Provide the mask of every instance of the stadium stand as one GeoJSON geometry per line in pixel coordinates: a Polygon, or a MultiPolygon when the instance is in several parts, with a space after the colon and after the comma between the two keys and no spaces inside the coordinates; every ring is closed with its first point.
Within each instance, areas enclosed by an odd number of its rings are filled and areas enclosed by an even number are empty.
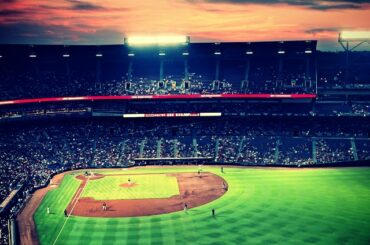
{"type": "Polygon", "coordinates": [[[125,167],[147,164],[197,163],[278,166],[330,166],[342,163],[354,164],[370,160],[369,117],[370,111],[369,68],[366,62],[370,57],[368,53],[354,53],[357,67],[349,77],[350,83],[344,83],[342,53],[327,53],[316,51],[316,42],[284,42],[284,46],[278,42],[255,43],[232,43],[220,45],[221,56],[214,56],[215,44],[188,44],[189,57],[182,57],[182,50],[166,49],[166,57],[159,58],[157,49],[149,51],[131,50],[121,45],[111,45],[99,47],[104,57],[95,57],[96,46],[68,46],[69,58],[62,58],[65,46],[34,46],[31,51],[37,54],[36,58],[29,58],[30,47],[25,45],[0,45],[3,57],[0,61],[0,204],[17,191],[11,201],[2,206],[0,222],[0,244],[6,244],[8,239],[8,220],[15,217],[33,191],[47,184],[52,175],[69,169],[84,168],[125,167]],[[124,100],[112,99],[81,99],[81,96],[138,95],[200,95],[252,94],[259,95],[265,93],[273,96],[268,98],[237,99],[217,97],[163,99],[132,97],[124,100]],[[314,94],[315,96],[303,99],[275,98],[278,94],[314,94]],[[48,100],[41,103],[27,99],[64,97],[63,101],[48,100]],[[218,113],[216,117],[201,117],[199,113],[218,113]],[[24,99],[23,103],[3,103],[15,99],[24,99]],[[286,55],[278,55],[276,51],[283,47],[286,55]],[[144,118],[123,118],[126,114],[144,118]],[[246,54],[246,50],[253,50],[252,58],[246,54]],[[309,56],[304,52],[307,48],[313,51],[309,56]],[[135,53],[135,57],[127,57],[129,51],[135,53]]]}

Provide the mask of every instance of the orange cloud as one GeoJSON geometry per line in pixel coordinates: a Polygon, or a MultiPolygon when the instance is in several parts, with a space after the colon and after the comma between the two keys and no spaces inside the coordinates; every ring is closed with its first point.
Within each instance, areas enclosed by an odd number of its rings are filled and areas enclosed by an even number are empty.
{"type": "MultiPolygon", "coordinates": [[[[189,35],[193,41],[253,41],[276,40],[301,40],[308,39],[331,40],[335,42],[339,29],[370,29],[370,4],[362,4],[355,8],[328,8],[322,11],[323,4],[313,6],[295,4],[288,0],[286,4],[257,4],[258,1],[219,1],[159,0],[146,1],[112,0],[103,1],[93,0],[55,0],[46,2],[41,0],[17,0],[0,3],[0,42],[11,42],[9,35],[4,37],[4,31],[13,26],[19,27],[18,39],[22,38],[22,25],[38,27],[46,31],[40,31],[39,41],[45,39],[42,35],[49,32],[48,38],[55,43],[89,43],[89,38],[98,43],[104,43],[104,39],[110,42],[121,43],[124,35],[143,33],[179,33],[189,35]],[[115,37],[103,37],[101,33],[111,33],[115,37]],[[57,29],[66,33],[56,33],[57,29]],[[54,31],[55,38],[51,37],[54,31]],[[239,2],[248,2],[243,4],[239,2]]],[[[341,4],[335,1],[322,1],[328,5],[341,4]]],[[[37,43],[37,37],[34,37],[34,43],[37,43]]],[[[315,3],[319,1],[310,1],[315,3]]]]}

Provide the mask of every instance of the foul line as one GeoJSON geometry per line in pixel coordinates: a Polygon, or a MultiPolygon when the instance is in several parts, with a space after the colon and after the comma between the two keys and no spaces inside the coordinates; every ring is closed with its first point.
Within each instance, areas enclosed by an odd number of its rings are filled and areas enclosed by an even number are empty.
{"type": "Polygon", "coordinates": [[[63,230],[75,207],[78,202],[78,201],[80,198],[84,189],[88,183],[88,182],[90,178],[90,176],[88,176],[85,186],[83,188],[79,189],[80,192],[78,196],[76,196],[74,205],[72,206],[71,210],[68,214],[68,215],[62,227],[53,243],[53,245],[55,245],[63,230]]]}

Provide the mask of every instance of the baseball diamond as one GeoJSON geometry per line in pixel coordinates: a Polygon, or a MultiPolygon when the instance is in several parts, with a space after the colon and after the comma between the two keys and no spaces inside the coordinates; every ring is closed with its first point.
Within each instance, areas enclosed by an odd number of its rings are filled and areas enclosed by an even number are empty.
{"type": "Polygon", "coordinates": [[[164,174],[136,175],[129,175],[124,174],[120,175],[104,175],[95,180],[90,180],[87,184],[80,198],[90,197],[96,200],[106,200],[129,199],[158,198],[167,198],[179,194],[179,191],[177,183],[177,178],[173,176],[168,176],[164,174]],[[129,187],[135,185],[135,188],[121,188],[125,184],[129,187]]]}
{"type": "Polygon", "coordinates": [[[78,216],[95,217],[132,217],[168,213],[182,210],[185,204],[191,207],[196,207],[214,200],[218,198],[225,193],[226,189],[223,185],[226,182],[220,177],[210,173],[203,173],[200,175],[193,173],[173,173],[169,174],[136,174],[132,175],[124,174],[110,174],[87,177],[79,175],[76,178],[82,181],[79,188],[69,204],[67,209],[68,213],[78,216]],[[121,185],[120,183],[126,180],[131,180],[121,185]]]}
{"type": "MultiPolygon", "coordinates": [[[[198,167],[177,167],[142,167],[125,170],[92,170],[95,176],[82,176],[83,171],[69,172],[54,177],[56,188],[50,188],[44,197],[36,192],[33,198],[43,199],[33,214],[36,236],[30,238],[26,231],[30,227],[20,227],[22,240],[43,244],[230,244],[272,244],[276,243],[293,244],[307,243],[324,244],[346,243],[351,244],[367,244],[370,240],[368,232],[370,227],[366,221],[370,218],[370,168],[326,169],[283,169],[224,167],[222,173],[219,167],[202,167],[202,176],[198,176],[198,167]],[[184,198],[186,192],[180,176],[204,182],[191,181],[187,186],[189,192],[193,185],[208,192],[198,193],[203,198],[209,201],[199,206],[191,202],[195,200],[182,200],[182,205],[170,212],[164,201],[162,208],[163,214],[146,215],[135,213],[135,206],[125,205],[131,201],[144,201],[138,209],[144,214],[146,208],[150,210],[155,201],[168,196],[155,189],[160,186],[174,190],[175,197],[177,188],[168,186],[177,179],[180,197],[184,198]],[[103,212],[100,206],[88,216],[88,212],[81,215],[73,209],[73,200],[77,199],[75,208],[90,195],[98,199],[104,197],[108,210],[103,212]],[[113,217],[109,215],[117,209],[109,210],[113,198],[122,199],[122,210],[132,209],[132,217],[113,217]],[[158,197],[148,196],[150,184],[140,190],[141,181],[145,185],[145,181],[164,181],[151,186],[154,193],[160,193],[158,197]],[[128,175],[136,185],[129,190],[119,186],[121,180],[126,182],[128,175]],[[203,187],[211,177],[216,179],[207,187],[203,187]],[[110,188],[119,188],[125,190],[110,193],[110,188]],[[69,217],[64,217],[63,211],[68,207],[69,217]],[[52,210],[50,215],[45,211],[48,206],[52,210]],[[118,178],[109,183],[102,181],[112,179],[118,178]],[[227,188],[223,188],[223,183],[227,183],[227,188]],[[94,194],[89,188],[96,189],[94,194]],[[140,199],[127,200],[131,197],[140,199]],[[215,217],[211,216],[214,209],[215,217]],[[86,182],[81,191],[81,185],[86,182]],[[211,194],[218,191],[218,195],[211,194]],[[184,208],[185,201],[188,207],[184,208]],[[93,212],[100,214],[94,216],[93,212]]],[[[30,214],[27,206],[22,212],[30,214]]]]}

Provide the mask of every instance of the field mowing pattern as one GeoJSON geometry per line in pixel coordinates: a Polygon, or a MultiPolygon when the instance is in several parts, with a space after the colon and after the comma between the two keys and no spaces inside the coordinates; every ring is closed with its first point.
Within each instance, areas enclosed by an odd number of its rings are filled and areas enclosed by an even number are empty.
{"type": "MultiPolygon", "coordinates": [[[[225,168],[225,174],[220,174],[219,168],[205,167],[206,171],[213,172],[222,176],[229,183],[229,191],[222,197],[211,203],[189,210],[187,214],[182,212],[153,216],[129,218],[96,218],[70,217],[63,231],[56,244],[197,244],[370,244],[370,168],[295,170],[225,168]],[[216,208],[216,218],[211,218],[211,208],[216,208]]],[[[78,181],[67,175],[59,188],[48,193],[34,217],[42,245],[52,244],[64,220],[63,211],[72,197],[74,192],[78,187],[78,181]],[[56,213],[52,215],[46,215],[46,209],[47,205],[56,213]]],[[[127,170],[126,173],[152,173],[197,171],[197,168],[182,168],[178,167],[169,169],[165,168],[151,169],[147,168],[127,170]]]]}
{"type": "Polygon", "coordinates": [[[135,199],[158,198],[168,198],[172,196],[180,194],[176,177],[163,174],[151,174],[149,175],[124,175],[110,176],[108,175],[103,178],[94,180],[89,180],[81,196],[82,197],[91,197],[97,200],[112,200],[135,199]],[[124,183],[128,183],[129,178],[132,184],[136,184],[136,187],[126,188],[119,186],[124,183]]]}

